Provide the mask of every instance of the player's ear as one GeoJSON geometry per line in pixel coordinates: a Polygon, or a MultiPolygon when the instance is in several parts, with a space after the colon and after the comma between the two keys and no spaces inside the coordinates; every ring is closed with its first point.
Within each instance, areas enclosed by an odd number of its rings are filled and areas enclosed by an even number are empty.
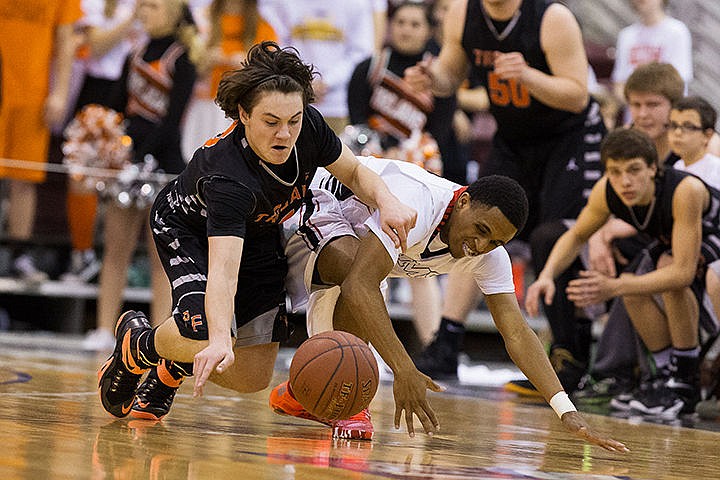
{"type": "Polygon", "coordinates": [[[247,125],[249,121],[249,115],[244,109],[242,106],[238,105],[239,117],[240,122],[244,125],[247,125]]]}

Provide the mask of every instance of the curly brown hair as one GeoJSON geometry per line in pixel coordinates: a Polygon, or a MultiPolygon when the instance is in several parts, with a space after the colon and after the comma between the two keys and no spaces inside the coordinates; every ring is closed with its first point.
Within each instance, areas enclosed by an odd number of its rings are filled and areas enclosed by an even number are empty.
{"type": "Polygon", "coordinates": [[[304,64],[299,57],[297,50],[291,47],[282,48],[276,43],[269,40],[253,46],[249,51],[246,59],[239,69],[227,72],[223,76],[219,85],[215,103],[225,112],[226,116],[235,120],[239,119],[238,105],[250,114],[264,92],[277,91],[285,94],[298,92],[302,94],[304,107],[314,101],[315,97],[312,85],[313,78],[317,73],[313,65],[304,64]]]}

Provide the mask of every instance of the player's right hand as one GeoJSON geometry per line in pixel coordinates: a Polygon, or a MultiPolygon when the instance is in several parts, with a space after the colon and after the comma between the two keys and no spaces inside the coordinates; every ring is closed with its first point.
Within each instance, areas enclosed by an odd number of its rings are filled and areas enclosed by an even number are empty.
{"type": "Polygon", "coordinates": [[[607,450],[615,452],[625,453],[630,451],[624,444],[611,438],[602,436],[595,432],[587,423],[579,412],[574,411],[564,413],[561,420],[566,428],[577,436],[588,442],[599,446],[607,450]]]}
{"type": "Polygon", "coordinates": [[[215,371],[219,374],[227,370],[234,362],[235,358],[231,344],[219,343],[209,343],[208,346],[196,354],[194,358],[193,371],[195,377],[195,381],[193,395],[195,397],[202,396],[204,386],[211,374],[215,371]]]}
{"type": "Polygon", "coordinates": [[[543,297],[544,303],[547,305],[551,305],[555,294],[555,284],[553,280],[540,277],[529,286],[526,293],[525,308],[529,315],[534,317],[539,315],[540,308],[539,303],[540,297],[543,297]]]}
{"type": "Polygon", "coordinates": [[[415,436],[413,416],[417,416],[421,423],[425,432],[431,436],[439,430],[439,423],[435,413],[427,400],[426,395],[428,389],[439,393],[444,390],[429,377],[423,374],[416,369],[404,373],[395,373],[393,388],[395,403],[394,427],[399,430],[402,415],[404,410],[407,429],[410,438],[415,436]]]}

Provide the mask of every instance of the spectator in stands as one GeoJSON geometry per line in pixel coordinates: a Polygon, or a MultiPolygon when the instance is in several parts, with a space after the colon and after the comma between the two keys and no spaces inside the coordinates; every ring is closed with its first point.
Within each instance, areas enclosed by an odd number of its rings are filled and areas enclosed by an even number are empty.
{"type": "MultiPolygon", "coordinates": [[[[567,289],[568,298],[581,308],[617,296],[622,296],[633,323],[645,346],[651,351],[656,368],[653,376],[644,380],[629,402],[630,408],[644,414],[673,418],[682,413],[692,412],[699,398],[698,362],[699,358],[699,305],[695,292],[702,291],[707,264],[720,258],[720,192],[709,187],[698,178],[671,168],[659,169],[657,152],[650,138],[636,129],[616,129],[602,142],[601,153],[606,173],[596,184],[586,206],[571,229],[559,238],[538,278],[528,289],[526,305],[529,313],[536,314],[541,299],[548,303],[552,300],[555,288],[554,278],[566,269],[577,255],[583,243],[613,215],[655,240],[650,256],[657,269],[645,274],[625,273],[618,277],[611,277],[597,271],[583,271],[579,278],[571,281],[567,289]],[[654,298],[657,294],[663,299],[661,303],[654,298]]],[[[631,228],[627,234],[636,234],[631,228]]]]}
{"type": "MultiPolygon", "coordinates": [[[[131,53],[125,63],[117,92],[111,104],[116,111],[124,112],[127,122],[127,133],[132,138],[134,162],[142,165],[151,155],[157,163],[157,170],[169,174],[178,174],[185,166],[180,151],[180,121],[191,94],[196,77],[196,70],[191,60],[196,52],[189,46],[196,45],[196,31],[188,9],[182,0],[139,0],[137,16],[149,38],[147,42],[131,53]]],[[[112,332],[123,302],[121,293],[126,285],[127,271],[143,226],[147,225],[149,206],[123,205],[111,200],[105,205],[104,248],[99,285],[97,327],[112,332]]],[[[149,231],[147,231],[148,251],[152,272],[153,301],[152,306],[153,318],[166,318],[171,309],[170,287],[162,269],[149,231]]]]}
{"type": "Polygon", "coordinates": [[[639,17],[638,21],[624,28],[619,32],[616,44],[615,62],[611,77],[615,94],[619,99],[624,98],[624,85],[628,78],[637,67],[652,62],[669,63],[676,68],[687,87],[693,78],[692,45],[691,36],[686,24],[666,14],[666,10],[670,0],[631,0],[631,4],[639,17]]]}
{"type": "Polygon", "coordinates": [[[189,159],[197,148],[210,138],[227,129],[232,122],[214,102],[220,80],[225,71],[238,69],[251,46],[264,40],[277,41],[277,36],[274,29],[259,13],[257,0],[213,0],[208,9],[209,32],[203,46],[203,54],[199,55],[198,71],[199,75],[183,126],[182,147],[184,158],[189,159]]]}
{"type": "MultiPolygon", "coordinates": [[[[491,112],[499,124],[490,155],[482,166],[481,175],[496,173],[511,176],[520,182],[529,194],[531,219],[519,237],[533,241],[533,261],[536,272],[540,270],[554,240],[566,230],[563,219],[573,218],[578,214],[593,183],[601,175],[598,151],[600,140],[605,132],[597,104],[589,99],[587,87],[588,63],[579,26],[571,12],[563,5],[535,0],[520,2],[506,0],[478,1],[459,0],[451,5],[444,24],[443,46],[437,60],[420,64],[407,70],[404,77],[419,90],[431,88],[435,95],[452,94],[469,75],[488,88],[491,112]]],[[[450,274],[446,291],[452,292],[454,317],[444,316],[436,338],[417,361],[421,370],[433,377],[456,376],[458,351],[468,313],[478,304],[479,293],[469,280],[450,274]]],[[[554,338],[551,356],[562,385],[568,392],[573,391],[585,369],[589,354],[590,321],[586,319],[567,320],[576,317],[575,306],[559,294],[555,303],[546,310],[554,338]]],[[[517,389],[538,394],[528,381],[517,389]]]]}
{"type": "MultiPolygon", "coordinates": [[[[60,124],[64,119],[68,99],[72,64],[75,48],[73,24],[81,18],[80,0],[41,0],[32,3],[32,9],[10,0],[0,0],[0,53],[3,59],[3,107],[0,113],[0,157],[42,164],[47,162],[50,128],[60,124]],[[50,86],[51,64],[54,82],[50,86]]],[[[17,247],[31,239],[35,222],[37,197],[36,184],[44,182],[46,174],[41,165],[36,168],[13,168],[3,164],[0,168],[0,177],[9,180],[9,199],[7,213],[7,235],[11,241],[18,242],[17,247]]],[[[31,281],[42,281],[48,276],[37,269],[30,255],[22,254],[15,258],[14,267],[20,276],[31,281]]],[[[21,253],[23,248],[16,248],[16,254],[21,253]]]]}
{"type": "Polygon", "coordinates": [[[314,88],[316,99],[315,105],[335,132],[341,134],[348,121],[347,90],[352,72],[356,65],[372,54],[375,47],[375,32],[373,20],[373,5],[376,0],[354,0],[350,2],[339,2],[335,0],[264,0],[263,11],[264,15],[277,32],[281,45],[288,45],[296,48],[304,60],[314,65],[320,73],[320,77],[315,79],[314,88]]]}

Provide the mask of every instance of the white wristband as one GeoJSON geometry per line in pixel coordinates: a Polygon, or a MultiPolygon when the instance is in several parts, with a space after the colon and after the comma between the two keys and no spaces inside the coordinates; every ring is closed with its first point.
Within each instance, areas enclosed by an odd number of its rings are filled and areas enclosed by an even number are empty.
{"type": "Polygon", "coordinates": [[[564,391],[560,391],[553,396],[548,402],[560,419],[564,413],[577,411],[576,407],[569,398],[568,394],[564,391]]]}

